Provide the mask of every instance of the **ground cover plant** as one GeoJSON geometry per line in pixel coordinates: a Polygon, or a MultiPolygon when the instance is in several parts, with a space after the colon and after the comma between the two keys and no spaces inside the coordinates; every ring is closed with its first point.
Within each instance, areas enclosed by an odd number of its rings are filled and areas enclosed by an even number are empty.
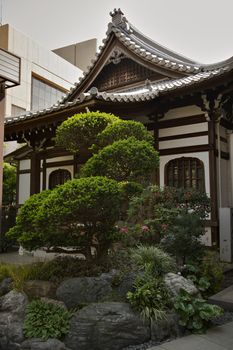
{"type": "Polygon", "coordinates": [[[51,303],[46,303],[40,300],[33,300],[28,306],[26,311],[26,315],[24,325],[24,334],[26,338],[41,338],[45,340],[49,338],[54,338],[61,339],[68,333],[69,327],[69,321],[72,316],[72,312],[66,310],[62,307],[55,305],[51,303]]]}

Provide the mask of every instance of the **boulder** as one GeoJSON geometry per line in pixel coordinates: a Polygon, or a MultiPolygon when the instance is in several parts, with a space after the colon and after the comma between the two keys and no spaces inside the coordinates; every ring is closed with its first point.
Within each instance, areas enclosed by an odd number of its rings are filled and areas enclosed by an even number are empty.
{"type": "Polygon", "coordinates": [[[34,338],[30,339],[29,339],[23,342],[20,349],[25,350],[69,350],[62,342],[56,339],[49,339],[44,341],[40,339],[34,338]]]}
{"type": "Polygon", "coordinates": [[[73,308],[78,306],[96,302],[103,301],[108,299],[112,293],[112,289],[111,284],[106,278],[96,277],[84,277],[80,278],[74,278],[66,280],[57,288],[56,295],[57,299],[63,301],[68,308],[73,308]]]}
{"type": "Polygon", "coordinates": [[[175,338],[181,335],[182,331],[178,324],[179,320],[178,316],[174,313],[171,313],[166,315],[166,319],[162,320],[151,321],[151,340],[153,341],[160,342],[167,339],[175,338]]]}
{"type": "Polygon", "coordinates": [[[52,304],[60,307],[65,309],[66,311],[67,309],[67,308],[64,302],[57,300],[49,298],[43,297],[41,297],[40,300],[45,303],[50,304],[52,304]]]}
{"type": "Polygon", "coordinates": [[[197,296],[199,295],[199,291],[198,290],[195,286],[192,281],[187,279],[180,275],[172,273],[167,273],[165,276],[164,281],[166,286],[171,293],[171,294],[174,298],[178,296],[180,289],[184,289],[185,290],[193,296],[197,296]]]}
{"type": "Polygon", "coordinates": [[[143,322],[139,315],[132,310],[129,304],[117,302],[106,302],[104,303],[95,303],[85,307],[78,312],[72,317],[71,321],[69,334],[65,337],[65,343],[71,350],[85,350],[89,349],[96,350],[119,350],[127,346],[140,344],[150,340],[150,325],[148,321],[143,322]]]}
{"type": "Polygon", "coordinates": [[[12,279],[10,278],[5,278],[0,284],[0,296],[2,296],[6,294],[11,291],[12,287],[12,279]]]}
{"type": "Polygon", "coordinates": [[[23,326],[25,315],[26,308],[28,304],[28,297],[23,293],[21,293],[13,290],[0,298],[0,349],[9,350],[13,350],[20,349],[20,343],[24,340],[23,331],[23,326]]]}
{"type": "Polygon", "coordinates": [[[56,289],[56,285],[53,283],[49,281],[35,280],[31,280],[29,281],[25,281],[24,284],[24,290],[27,295],[34,298],[47,297],[52,297],[55,295],[56,289]]]}

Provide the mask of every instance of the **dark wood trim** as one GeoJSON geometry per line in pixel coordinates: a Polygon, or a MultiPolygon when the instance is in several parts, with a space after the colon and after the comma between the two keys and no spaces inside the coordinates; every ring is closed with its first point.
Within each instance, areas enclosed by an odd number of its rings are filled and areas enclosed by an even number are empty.
{"type": "Polygon", "coordinates": [[[46,182],[47,178],[46,174],[47,176],[46,165],[46,158],[43,159],[42,168],[42,189],[45,190],[46,190],[46,182]]]}
{"type": "MultiPolygon", "coordinates": [[[[222,159],[229,160],[230,159],[230,155],[229,152],[227,152],[221,151],[221,157],[222,159]]],[[[217,149],[216,150],[216,157],[218,157],[219,153],[217,149]]]]}
{"type": "MultiPolygon", "coordinates": [[[[218,222],[218,212],[217,191],[217,174],[216,153],[216,137],[215,122],[215,118],[214,113],[209,112],[210,121],[208,122],[209,142],[209,173],[210,187],[211,209],[211,221],[218,222]]],[[[219,227],[211,227],[212,240],[213,244],[218,245],[219,245],[218,228],[219,227]]]]}
{"type": "MultiPolygon", "coordinates": [[[[227,144],[228,143],[227,139],[221,136],[220,137],[220,141],[227,144]]],[[[216,139],[218,139],[218,135],[216,135],[216,139]]]]}
{"type": "Polygon", "coordinates": [[[46,168],[56,167],[63,166],[72,165],[73,167],[74,163],[74,160],[67,160],[63,161],[49,162],[47,162],[45,166],[46,166],[46,168]]]}
{"type": "Polygon", "coordinates": [[[17,162],[16,171],[16,205],[19,205],[19,162],[17,162]]]}
{"type": "MultiPolygon", "coordinates": [[[[159,149],[159,135],[158,116],[155,116],[154,119],[153,127],[154,139],[154,147],[156,150],[157,152],[159,149]]],[[[156,185],[160,186],[160,165],[159,165],[155,172],[155,181],[156,185]]]]}
{"type": "Polygon", "coordinates": [[[177,119],[165,120],[159,121],[159,125],[158,123],[159,129],[174,127],[188,125],[201,123],[206,122],[206,120],[204,114],[201,114],[197,115],[191,116],[176,118],[177,119]]]}
{"type": "Polygon", "coordinates": [[[18,172],[19,176],[21,174],[27,174],[31,172],[31,169],[26,169],[22,170],[19,170],[18,172]]]}
{"type": "Polygon", "coordinates": [[[159,150],[159,153],[161,156],[179,154],[187,153],[204,152],[209,151],[209,145],[207,144],[201,144],[203,145],[188,146],[182,147],[178,147],[167,149],[165,149],[159,150]]]}
{"type": "Polygon", "coordinates": [[[40,166],[40,159],[38,158],[38,154],[34,151],[31,156],[31,167],[30,186],[30,195],[32,195],[40,192],[40,175],[41,171],[40,166]]]}
{"type": "Polygon", "coordinates": [[[186,138],[190,138],[204,136],[208,136],[208,131],[203,131],[201,132],[188,133],[184,134],[174,135],[164,137],[160,137],[159,140],[160,141],[168,141],[173,140],[186,138]]]}

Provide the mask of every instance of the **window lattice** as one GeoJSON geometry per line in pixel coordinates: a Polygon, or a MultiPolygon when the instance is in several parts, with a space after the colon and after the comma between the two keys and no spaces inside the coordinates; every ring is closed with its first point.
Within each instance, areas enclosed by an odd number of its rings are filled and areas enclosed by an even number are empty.
{"type": "Polygon", "coordinates": [[[191,158],[181,157],[183,158],[174,159],[168,162],[166,166],[165,173],[165,181],[167,186],[179,188],[193,188],[200,191],[205,191],[204,165],[200,160],[196,158],[191,158]]]}
{"type": "Polygon", "coordinates": [[[61,185],[65,183],[67,181],[71,179],[71,175],[69,171],[64,169],[59,169],[52,172],[49,177],[49,189],[52,189],[59,185],[61,185]]]}

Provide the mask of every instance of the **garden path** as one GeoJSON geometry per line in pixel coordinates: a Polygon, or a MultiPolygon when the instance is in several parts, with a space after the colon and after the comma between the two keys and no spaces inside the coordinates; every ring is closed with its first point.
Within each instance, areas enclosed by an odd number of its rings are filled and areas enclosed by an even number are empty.
{"type": "Polygon", "coordinates": [[[218,326],[211,329],[205,334],[197,335],[190,335],[159,345],[161,346],[156,346],[147,350],[233,350],[233,322],[231,322],[220,326],[218,326]]]}

